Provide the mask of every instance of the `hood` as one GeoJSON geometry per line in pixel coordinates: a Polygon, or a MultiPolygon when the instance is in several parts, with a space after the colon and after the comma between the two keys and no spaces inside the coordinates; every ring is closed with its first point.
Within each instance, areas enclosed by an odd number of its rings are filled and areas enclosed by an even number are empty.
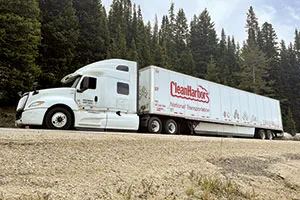
{"type": "Polygon", "coordinates": [[[64,96],[69,95],[74,95],[76,90],[76,88],[62,87],[64,88],[56,88],[46,89],[38,90],[38,94],[41,95],[52,95],[50,96],[56,95],[60,95],[64,96]]]}
{"type": "Polygon", "coordinates": [[[30,91],[29,97],[29,101],[40,101],[38,100],[44,101],[47,99],[51,99],[56,98],[54,99],[70,98],[74,98],[75,92],[76,94],[76,89],[74,88],[53,88],[51,89],[46,89],[38,90],[37,93],[31,92],[30,91]]]}

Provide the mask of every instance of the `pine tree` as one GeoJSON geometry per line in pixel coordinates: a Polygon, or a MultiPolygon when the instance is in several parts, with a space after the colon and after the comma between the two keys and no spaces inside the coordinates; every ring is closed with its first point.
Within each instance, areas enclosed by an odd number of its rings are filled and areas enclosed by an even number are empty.
{"type": "Polygon", "coordinates": [[[176,56],[173,62],[174,67],[173,67],[176,71],[192,75],[194,75],[194,66],[193,57],[191,52],[187,45],[188,35],[188,26],[186,17],[184,12],[183,9],[179,9],[179,10],[176,17],[176,21],[174,29],[175,34],[174,37],[174,42],[175,54],[176,56]]]}
{"type": "Polygon", "coordinates": [[[211,56],[216,57],[217,43],[217,37],[213,22],[211,22],[211,18],[206,8],[200,15],[199,17],[194,16],[193,20],[191,21],[190,40],[190,47],[195,61],[195,65],[196,71],[198,77],[205,77],[207,71],[206,69],[207,65],[210,61],[211,56]]]}
{"type": "Polygon", "coordinates": [[[267,57],[265,53],[261,50],[263,46],[262,39],[262,35],[259,29],[258,24],[258,20],[253,10],[252,5],[247,14],[246,28],[248,35],[247,44],[244,44],[241,54],[241,63],[240,67],[242,72],[238,75],[239,77],[239,88],[255,93],[269,96],[273,92],[272,87],[273,82],[269,78],[270,62],[270,58],[267,57]]]}
{"type": "Polygon", "coordinates": [[[129,59],[135,61],[138,59],[138,54],[135,41],[134,38],[131,43],[131,46],[129,55],[129,59]]]}
{"type": "Polygon", "coordinates": [[[295,36],[294,49],[297,61],[295,67],[295,75],[294,73],[295,80],[293,84],[294,84],[294,88],[293,86],[295,96],[293,97],[294,99],[294,109],[295,107],[293,114],[295,118],[298,123],[296,123],[297,130],[299,130],[300,128],[300,122],[299,124],[300,118],[300,92],[299,94],[300,88],[300,78],[299,80],[300,72],[300,34],[296,28],[295,32],[295,36]]]}
{"type": "Polygon", "coordinates": [[[187,48],[188,29],[188,27],[187,20],[184,12],[183,9],[179,9],[178,13],[177,14],[174,29],[175,34],[174,35],[174,40],[176,53],[177,55],[181,55],[183,51],[187,48]]]}
{"type": "Polygon", "coordinates": [[[298,62],[300,59],[300,34],[298,30],[299,29],[295,29],[295,33],[294,48],[297,56],[298,62]]]}
{"type": "Polygon", "coordinates": [[[260,30],[259,31],[258,18],[257,19],[256,15],[252,6],[250,6],[250,7],[247,14],[246,27],[246,31],[248,34],[247,44],[250,45],[258,44],[258,38],[260,30]]]}
{"type": "Polygon", "coordinates": [[[120,33],[118,33],[119,29],[123,34],[126,34],[124,29],[123,28],[123,27],[126,26],[121,23],[124,22],[123,17],[123,11],[122,4],[120,0],[113,0],[113,2],[112,2],[108,17],[108,26],[110,37],[115,40],[116,40],[117,35],[120,33]]]}
{"type": "Polygon", "coordinates": [[[286,131],[292,134],[293,135],[295,135],[296,131],[296,124],[294,119],[293,116],[292,112],[290,108],[288,108],[288,112],[287,117],[284,118],[284,121],[286,121],[285,130],[286,131]]]}
{"type": "Polygon", "coordinates": [[[215,60],[214,60],[212,55],[209,64],[208,62],[207,69],[207,73],[205,77],[205,79],[211,81],[219,83],[220,82],[219,75],[219,71],[216,64],[215,60]]]}
{"type": "Polygon", "coordinates": [[[19,0],[10,1],[0,0],[0,79],[0,106],[11,105],[15,105],[19,97],[17,94],[19,91],[23,91],[31,90],[32,84],[36,77],[40,72],[40,68],[35,64],[36,58],[38,55],[38,45],[41,39],[40,27],[40,23],[38,20],[40,13],[37,0],[29,0],[25,1],[19,0]]]}
{"type": "Polygon", "coordinates": [[[291,103],[289,99],[292,92],[289,81],[291,74],[290,75],[291,72],[289,60],[289,53],[287,49],[284,41],[282,40],[280,44],[280,57],[279,66],[278,77],[275,83],[277,87],[274,87],[274,93],[276,93],[275,98],[279,99],[280,101],[284,128],[287,126],[286,121],[287,123],[288,114],[288,110],[290,106],[291,103]]]}
{"type": "Polygon", "coordinates": [[[138,55],[138,59],[139,67],[144,67],[152,63],[151,51],[150,47],[151,39],[151,26],[149,22],[147,26],[144,25],[144,23],[142,13],[140,6],[138,6],[137,17],[137,35],[136,42],[138,55]]]}
{"type": "MultiPolygon", "coordinates": [[[[130,54],[128,51],[126,39],[124,34],[121,29],[122,29],[120,25],[117,29],[116,33],[114,38],[111,38],[111,43],[109,47],[108,54],[108,58],[113,58],[128,59],[130,55],[128,54],[130,54]]],[[[130,53],[132,54],[134,54],[134,52],[130,53]]]]}
{"type": "Polygon", "coordinates": [[[105,59],[107,56],[107,48],[109,40],[108,36],[108,32],[106,18],[106,12],[104,8],[99,0],[73,0],[74,5],[73,6],[76,11],[76,15],[79,20],[79,36],[78,43],[76,47],[76,61],[79,66],[81,66],[97,61],[105,59]]]}
{"type": "Polygon", "coordinates": [[[39,57],[39,62],[42,68],[43,75],[40,78],[40,83],[42,87],[50,87],[57,86],[61,78],[67,74],[74,71],[73,62],[76,54],[75,50],[77,43],[79,35],[78,22],[78,18],[76,17],[74,8],[72,6],[72,0],[40,0],[40,8],[42,12],[42,25],[41,29],[42,33],[42,38],[41,45],[39,49],[40,56],[39,57]]]}
{"type": "Polygon", "coordinates": [[[138,32],[137,28],[138,26],[137,17],[136,6],[134,3],[133,8],[133,13],[132,20],[130,26],[130,32],[129,30],[130,35],[130,39],[133,40],[133,39],[136,40],[137,38],[137,33],[138,35],[137,30],[138,32]]]}
{"type": "Polygon", "coordinates": [[[273,28],[272,24],[266,22],[262,25],[261,36],[262,41],[260,46],[262,51],[266,54],[267,57],[271,59],[276,60],[278,59],[278,47],[277,36],[275,31],[273,28]]]}
{"type": "Polygon", "coordinates": [[[243,47],[241,55],[241,72],[239,75],[239,88],[245,90],[258,94],[266,95],[271,93],[272,89],[270,86],[271,84],[269,80],[268,79],[269,75],[266,67],[268,66],[269,61],[264,53],[260,50],[259,50],[258,46],[253,45],[249,47],[247,45],[243,47]]]}
{"type": "Polygon", "coordinates": [[[177,65],[178,56],[179,56],[176,51],[175,34],[176,19],[175,12],[175,4],[173,3],[172,2],[169,11],[169,17],[165,19],[169,19],[169,23],[167,20],[166,27],[166,42],[168,54],[169,59],[171,67],[171,69],[175,69],[177,65]]]}
{"type": "Polygon", "coordinates": [[[171,69],[170,58],[169,60],[167,48],[166,41],[164,41],[162,42],[161,51],[161,65],[159,65],[165,68],[170,69],[171,69]]]}
{"type": "Polygon", "coordinates": [[[238,81],[239,81],[237,76],[236,75],[240,70],[240,66],[239,64],[241,63],[240,58],[240,48],[238,42],[236,45],[234,37],[230,38],[232,37],[228,36],[227,41],[227,63],[228,69],[227,74],[229,74],[228,78],[224,84],[228,84],[229,86],[236,87],[239,85],[238,81]]]}
{"type": "MultiPolygon", "coordinates": [[[[229,60],[229,53],[227,47],[226,35],[224,29],[222,29],[221,34],[221,39],[218,45],[218,49],[216,61],[217,63],[215,67],[218,72],[218,76],[221,78],[218,77],[218,82],[219,82],[223,84],[228,84],[230,74],[229,73],[229,68],[228,66],[230,65],[229,60]]],[[[210,76],[209,74],[206,75],[210,76]]],[[[207,73],[209,73],[208,71],[207,73]]],[[[210,63],[211,65],[211,62],[210,63]]]]}
{"type": "Polygon", "coordinates": [[[162,66],[162,49],[159,43],[159,29],[158,24],[157,15],[155,15],[155,23],[153,28],[153,32],[151,44],[151,52],[153,59],[153,63],[151,64],[155,65],[162,66]]]}
{"type": "Polygon", "coordinates": [[[168,34],[170,27],[168,17],[164,15],[162,18],[161,27],[159,31],[159,40],[161,55],[161,65],[159,65],[165,68],[170,69],[172,68],[171,58],[170,60],[169,56],[169,49],[168,47],[171,41],[169,37],[168,38],[168,34]]]}
{"type": "MultiPolygon", "coordinates": [[[[273,92],[279,86],[275,84],[278,83],[279,73],[278,75],[279,69],[279,56],[278,52],[279,48],[278,47],[277,36],[271,24],[265,22],[262,27],[261,34],[261,41],[259,45],[261,50],[265,53],[266,56],[269,60],[268,73],[270,74],[269,79],[269,81],[274,82],[273,87],[273,92]]],[[[272,94],[267,94],[271,96],[276,96],[276,92],[272,94]]]]}

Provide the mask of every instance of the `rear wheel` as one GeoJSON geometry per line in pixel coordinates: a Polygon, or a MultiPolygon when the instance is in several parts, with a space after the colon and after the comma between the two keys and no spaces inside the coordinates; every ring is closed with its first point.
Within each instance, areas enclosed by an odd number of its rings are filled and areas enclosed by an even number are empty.
{"type": "Polygon", "coordinates": [[[261,128],[258,132],[258,138],[264,140],[266,137],[265,131],[262,129],[261,128]]]}
{"type": "Polygon", "coordinates": [[[156,117],[151,117],[148,122],[148,132],[151,133],[161,133],[162,129],[162,123],[160,119],[156,117]]]}
{"type": "Polygon", "coordinates": [[[164,132],[167,134],[174,134],[178,133],[178,126],[175,120],[171,119],[169,119],[165,121],[164,124],[164,132]]]}
{"type": "Polygon", "coordinates": [[[65,129],[70,129],[72,125],[72,119],[71,114],[67,109],[59,107],[57,107],[52,109],[46,114],[45,121],[46,128],[53,129],[62,129],[67,130],[65,129]]]}
{"type": "Polygon", "coordinates": [[[266,133],[266,139],[273,140],[274,136],[273,132],[271,130],[267,130],[266,133]]]}

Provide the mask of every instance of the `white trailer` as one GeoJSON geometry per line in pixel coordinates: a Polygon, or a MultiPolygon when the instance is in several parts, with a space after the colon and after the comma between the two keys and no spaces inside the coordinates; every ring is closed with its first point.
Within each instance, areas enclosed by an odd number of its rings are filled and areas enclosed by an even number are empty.
{"type": "Polygon", "coordinates": [[[150,120],[156,125],[148,126],[148,132],[155,132],[176,133],[188,127],[193,131],[197,133],[219,135],[230,135],[250,137],[256,136],[262,138],[266,137],[271,139],[278,133],[282,133],[282,126],[280,106],[279,101],[269,98],[208,81],[179,73],[158,67],[154,66],[150,66],[140,70],[139,93],[139,112],[142,117],[143,126],[147,126],[150,120]]]}
{"type": "Polygon", "coordinates": [[[136,62],[118,59],[112,59],[92,63],[63,78],[62,83],[73,83],[71,87],[47,89],[25,93],[20,100],[17,109],[16,126],[42,126],[53,129],[61,129],[80,128],[91,129],[138,130],[153,133],[183,134],[190,133],[255,137],[272,139],[279,133],[283,131],[279,101],[204,80],[182,74],[155,66],[150,66],[142,69],[138,72],[136,62]]]}

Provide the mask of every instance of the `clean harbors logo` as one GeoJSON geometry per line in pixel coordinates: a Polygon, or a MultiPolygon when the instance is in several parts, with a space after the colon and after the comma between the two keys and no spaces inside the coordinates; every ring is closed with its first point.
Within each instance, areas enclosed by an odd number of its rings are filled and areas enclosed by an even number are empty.
{"type": "Polygon", "coordinates": [[[197,88],[193,88],[193,87],[189,85],[185,86],[182,86],[177,83],[173,81],[171,82],[170,83],[170,92],[172,97],[180,98],[189,100],[196,101],[204,103],[208,103],[210,102],[209,93],[203,86],[199,85],[198,84],[197,88]]]}

